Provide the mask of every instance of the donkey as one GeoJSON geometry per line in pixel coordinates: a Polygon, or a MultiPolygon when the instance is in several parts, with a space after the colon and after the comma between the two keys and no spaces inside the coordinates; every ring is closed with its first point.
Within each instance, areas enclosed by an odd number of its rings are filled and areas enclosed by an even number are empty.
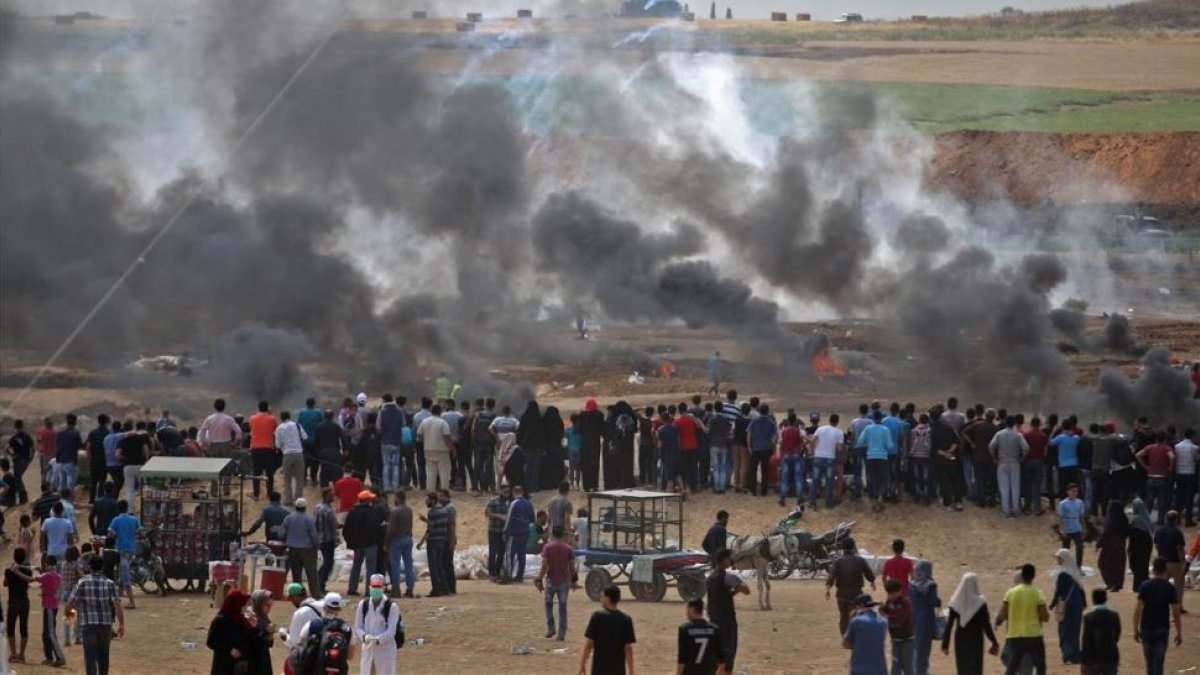
{"type": "Polygon", "coordinates": [[[755,535],[737,536],[727,535],[727,548],[731,551],[733,568],[740,570],[753,569],[757,580],[758,602],[761,610],[771,610],[770,599],[770,581],[767,574],[767,569],[770,562],[786,555],[786,537],[782,534],[774,534],[769,536],[755,535]]]}

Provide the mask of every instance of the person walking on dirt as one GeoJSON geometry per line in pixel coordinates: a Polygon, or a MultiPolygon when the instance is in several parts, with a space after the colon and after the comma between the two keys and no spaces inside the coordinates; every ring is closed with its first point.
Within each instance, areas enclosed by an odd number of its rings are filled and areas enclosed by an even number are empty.
{"type": "Polygon", "coordinates": [[[603,590],[601,599],[602,609],[593,613],[585,632],[585,643],[581,655],[579,675],[587,675],[587,668],[590,657],[592,675],[634,675],[634,657],[633,646],[636,642],[633,620],[617,608],[621,598],[620,588],[612,584],[603,590]]]}
{"type": "Polygon", "coordinates": [[[567,543],[565,527],[557,526],[552,529],[552,539],[541,549],[542,564],[534,585],[544,596],[547,627],[546,639],[554,637],[558,641],[564,641],[567,631],[567,602],[570,590],[577,587],[577,575],[574,562],[574,553],[572,547],[567,543]],[[559,615],[556,631],[553,608],[556,599],[558,603],[559,615]]]}
{"type": "Polygon", "coordinates": [[[729,672],[728,665],[724,663],[724,651],[718,626],[704,619],[705,605],[702,599],[697,598],[687,602],[686,609],[687,621],[680,625],[678,631],[677,662],[676,675],[715,675],[729,672]]]}
{"type": "Polygon", "coordinates": [[[353,633],[360,642],[361,651],[359,672],[363,675],[394,675],[396,670],[396,658],[398,647],[396,640],[396,632],[402,622],[401,613],[398,604],[385,596],[385,584],[383,575],[375,574],[369,580],[368,597],[359,602],[356,608],[353,633]]]}
{"type": "Polygon", "coordinates": [[[1050,616],[1045,597],[1041,590],[1032,585],[1036,575],[1036,567],[1028,563],[1022,566],[1020,573],[1020,583],[1008,590],[995,623],[997,627],[1007,622],[1006,648],[1010,655],[1005,675],[1016,675],[1027,654],[1031,657],[1034,668],[1039,675],[1046,675],[1046,658],[1043,628],[1050,616]]]}
{"type": "Polygon", "coordinates": [[[876,591],[875,576],[869,565],[857,552],[856,542],[850,537],[842,541],[843,556],[834,561],[826,582],[826,600],[830,599],[832,590],[836,587],[837,606],[839,613],[839,634],[844,635],[852,612],[855,608],[854,601],[862,594],[864,585],[869,583],[872,591],[876,591]]]}
{"type": "Polygon", "coordinates": [[[307,578],[310,595],[316,596],[322,584],[318,575],[317,562],[317,553],[319,538],[315,523],[307,513],[307,501],[303,498],[298,498],[294,504],[296,510],[285,518],[280,527],[280,535],[287,549],[289,565],[293,582],[300,583],[303,574],[307,578]]]}
{"type": "Polygon", "coordinates": [[[714,555],[714,570],[706,579],[706,593],[709,620],[718,626],[725,666],[727,670],[732,669],[735,663],[738,641],[738,628],[734,598],[737,594],[748,595],[749,589],[739,576],[729,571],[732,565],[732,552],[723,546],[714,555]]]}
{"type": "Polygon", "coordinates": [[[115,619],[118,627],[115,635],[118,639],[124,637],[125,631],[124,611],[119,598],[116,585],[102,574],[105,563],[99,555],[89,559],[89,575],[79,581],[69,595],[65,614],[69,616],[77,612],[78,620],[82,627],[85,668],[87,675],[108,675],[110,662],[110,647],[113,634],[112,625],[115,619]]]}

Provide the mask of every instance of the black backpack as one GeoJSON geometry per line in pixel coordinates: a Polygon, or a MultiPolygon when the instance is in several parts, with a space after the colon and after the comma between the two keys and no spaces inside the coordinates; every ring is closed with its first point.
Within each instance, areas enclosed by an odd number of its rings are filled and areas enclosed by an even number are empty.
{"type": "MultiPolygon", "coordinates": [[[[405,641],[405,635],[402,614],[398,620],[394,635],[395,644],[397,649],[403,648],[405,641]]],[[[396,604],[393,600],[387,599],[382,606],[382,615],[386,623],[389,618],[390,608],[396,604]]],[[[362,603],[361,617],[364,624],[367,616],[369,600],[364,600],[362,603]]]]}
{"type": "Polygon", "coordinates": [[[489,430],[491,424],[496,417],[495,413],[488,411],[480,411],[475,414],[473,419],[471,432],[472,442],[475,447],[484,448],[489,447],[493,444],[493,440],[489,430]]]}
{"type": "Polygon", "coordinates": [[[328,675],[332,674],[343,675],[348,672],[348,653],[350,646],[351,630],[345,622],[335,617],[325,619],[314,619],[309,626],[309,634],[305,643],[293,657],[293,675],[328,675]]]}

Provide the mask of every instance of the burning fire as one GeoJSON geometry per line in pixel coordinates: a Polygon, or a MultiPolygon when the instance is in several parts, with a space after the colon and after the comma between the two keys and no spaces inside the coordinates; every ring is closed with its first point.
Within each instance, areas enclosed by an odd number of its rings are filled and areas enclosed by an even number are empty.
{"type": "Polygon", "coordinates": [[[823,380],[826,376],[833,377],[844,377],[847,373],[846,369],[832,358],[829,353],[828,348],[821,348],[812,358],[810,364],[813,372],[817,375],[819,380],[823,380]]]}
{"type": "Polygon", "coordinates": [[[669,379],[674,377],[676,370],[676,365],[669,361],[662,361],[658,368],[658,376],[661,378],[669,379]]]}

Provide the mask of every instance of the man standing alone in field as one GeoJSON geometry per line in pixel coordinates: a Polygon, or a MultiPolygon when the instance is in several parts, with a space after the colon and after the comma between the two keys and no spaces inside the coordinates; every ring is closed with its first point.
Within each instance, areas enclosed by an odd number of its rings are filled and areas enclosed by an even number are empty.
{"type": "Polygon", "coordinates": [[[634,669],[633,646],[636,640],[632,619],[617,608],[621,598],[619,587],[609,585],[604,591],[601,599],[602,609],[593,613],[585,633],[585,643],[581,656],[579,675],[586,675],[588,661],[591,657],[592,675],[633,675],[634,669]]]}

